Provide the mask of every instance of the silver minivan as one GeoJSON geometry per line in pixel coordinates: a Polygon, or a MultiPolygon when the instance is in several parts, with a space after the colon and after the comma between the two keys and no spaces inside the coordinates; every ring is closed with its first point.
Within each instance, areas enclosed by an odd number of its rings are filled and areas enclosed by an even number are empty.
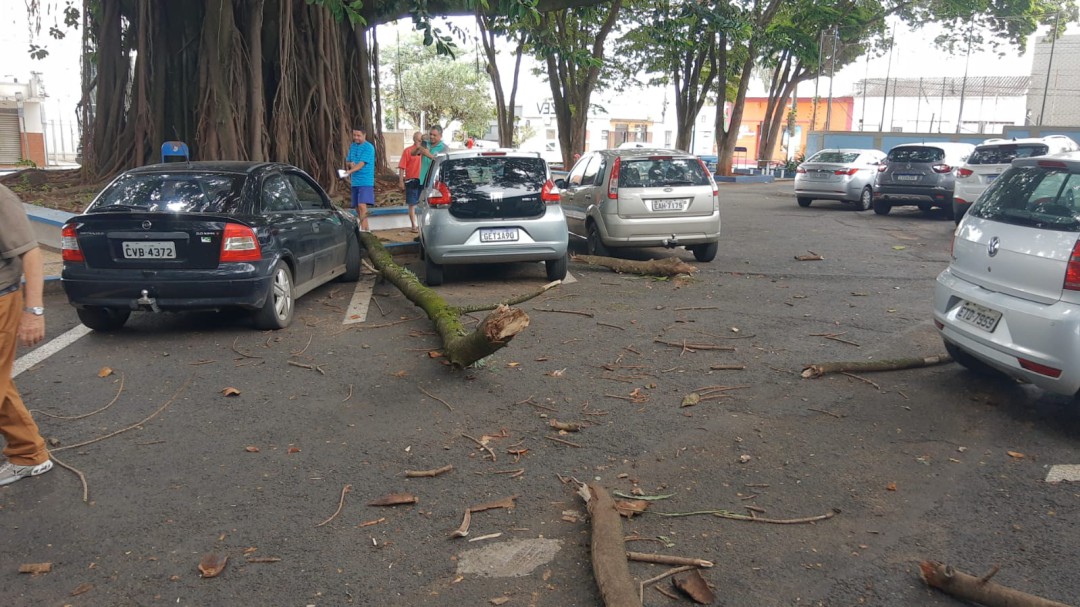
{"type": "Polygon", "coordinates": [[[686,247],[698,261],[710,262],[716,257],[721,226],[718,189],[703,161],[697,157],[678,150],[640,148],[597,150],[584,155],[577,161],[565,180],[556,180],[570,235],[585,240],[589,254],[609,256],[612,249],[631,247],[686,247]]]}
{"type": "Polygon", "coordinates": [[[929,142],[904,144],[893,147],[879,168],[873,194],[873,207],[876,214],[887,215],[893,206],[915,205],[925,213],[935,207],[943,208],[947,216],[952,217],[953,210],[952,203],[955,185],[954,169],[968,159],[975,148],[974,144],[951,142],[929,142]]]}
{"type": "Polygon", "coordinates": [[[966,214],[955,231],[951,265],[936,278],[932,316],[948,350],[957,362],[977,373],[996,371],[1025,380],[1054,393],[1073,395],[1080,390],[1080,274],[1080,153],[1074,153],[1013,160],[1011,167],[994,180],[966,214]]]}

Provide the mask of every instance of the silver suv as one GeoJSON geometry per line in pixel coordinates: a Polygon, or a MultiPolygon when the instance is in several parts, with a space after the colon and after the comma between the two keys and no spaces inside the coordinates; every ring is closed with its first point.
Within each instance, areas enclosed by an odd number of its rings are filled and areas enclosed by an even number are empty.
{"type": "Polygon", "coordinates": [[[583,154],[565,179],[555,182],[562,191],[562,204],[570,234],[586,241],[589,254],[609,256],[612,248],[662,246],[670,248],[684,246],[692,252],[698,261],[707,262],[715,259],[721,228],[718,189],[703,162],[695,156],[680,151],[667,149],[609,149],[583,154]]]}
{"type": "Polygon", "coordinates": [[[538,153],[512,150],[456,151],[438,155],[430,168],[419,202],[419,216],[421,255],[425,261],[425,282],[432,287],[443,283],[444,265],[544,261],[548,280],[562,280],[566,277],[568,236],[565,218],[559,203],[559,191],[551,180],[547,164],[538,153]]]}
{"type": "Polygon", "coordinates": [[[951,142],[936,142],[932,143],[904,144],[891,148],[884,162],[880,165],[873,193],[873,207],[876,214],[887,215],[893,206],[916,205],[926,213],[936,206],[944,209],[947,216],[952,217],[953,209],[952,202],[955,184],[954,170],[968,158],[976,147],[972,144],[951,142]]]}

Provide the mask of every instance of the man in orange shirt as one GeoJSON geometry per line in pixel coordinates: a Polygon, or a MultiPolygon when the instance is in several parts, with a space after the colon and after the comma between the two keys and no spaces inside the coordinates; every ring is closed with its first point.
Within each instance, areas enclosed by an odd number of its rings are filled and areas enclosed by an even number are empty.
{"type": "Polygon", "coordinates": [[[418,202],[422,186],[419,179],[422,159],[420,156],[413,154],[413,151],[421,146],[422,138],[420,131],[415,131],[413,137],[413,145],[406,148],[403,152],[398,165],[399,175],[399,184],[404,190],[412,232],[418,232],[417,221],[415,213],[415,207],[418,202]]]}

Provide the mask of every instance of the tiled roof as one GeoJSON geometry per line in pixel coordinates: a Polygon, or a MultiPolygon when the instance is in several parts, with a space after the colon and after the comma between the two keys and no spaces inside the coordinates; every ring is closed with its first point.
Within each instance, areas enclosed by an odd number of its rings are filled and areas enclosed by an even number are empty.
{"type": "MultiPolygon", "coordinates": [[[[964,77],[926,77],[922,78],[889,78],[887,96],[910,97],[924,96],[930,98],[942,96],[943,92],[946,97],[959,97],[964,84],[964,77]]],[[[994,97],[1015,97],[1026,96],[1031,80],[1030,76],[974,76],[968,75],[965,94],[971,96],[994,97]]],[[[885,94],[886,78],[871,78],[860,80],[855,84],[852,92],[852,96],[881,97],[885,94]]]]}

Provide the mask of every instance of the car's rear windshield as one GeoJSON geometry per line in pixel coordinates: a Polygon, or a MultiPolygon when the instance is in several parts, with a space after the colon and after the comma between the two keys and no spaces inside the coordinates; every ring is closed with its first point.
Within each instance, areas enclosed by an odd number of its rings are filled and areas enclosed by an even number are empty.
{"type": "Polygon", "coordinates": [[[1011,224],[1080,233],[1080,174],[1071,173],[1063,169],[1044,167],[1011,167],[991,184],[968,213],[976,217],[1011,224]]]}
{"type": "Polygon", "coordinates": [[[940,162],[945,159],[945,153],[941,148],[924,146],[914,146],[910,147],[895,148],[888,153],[888,161],[893,162],[925,163],[940,162]]]}
{"type": "Polygon", "coordinates": [[[239,211],[245,175],[226,173],[204,173],[178,172],[173,173],[131,174],[122,176],[107,187],[99,196],[88,212],[105,212],[127,210],[154,212],[199,213],[216,213],[231,214],[239,211]]]}
{"type": "Polygon", "coordinates": [[[650,157],[630,160],[624,159],[620,162],[619,181],[618,186],[627,188],[638,187],[706,186],[710,185],[709,176],[696,158],[650,157]]]}
{"type": "Polygon", "coordinates": [[[994,164],[1007,164],[1017,158],[1023,158],[1046,155],[1050,150],[1046,144],[1005,144],[977,148],[967,162],[969,165],[994,164]]]}
{"type": "Polygon", "coordinates": [[[859,156],[859,152],[822,151],[812,156],[807,162],[832,163],[850,163],[855,161],[859,156]]]}
{"type": "Polygon", "coordinates": [[[479,156],[445,160],[440,169],[439,181],[445,184],[451,195],[451,214],[460,218],[530,217],[542,214],[545,206],[539,195],[547,178],[547,165],[541,157],[479,156]]]}

